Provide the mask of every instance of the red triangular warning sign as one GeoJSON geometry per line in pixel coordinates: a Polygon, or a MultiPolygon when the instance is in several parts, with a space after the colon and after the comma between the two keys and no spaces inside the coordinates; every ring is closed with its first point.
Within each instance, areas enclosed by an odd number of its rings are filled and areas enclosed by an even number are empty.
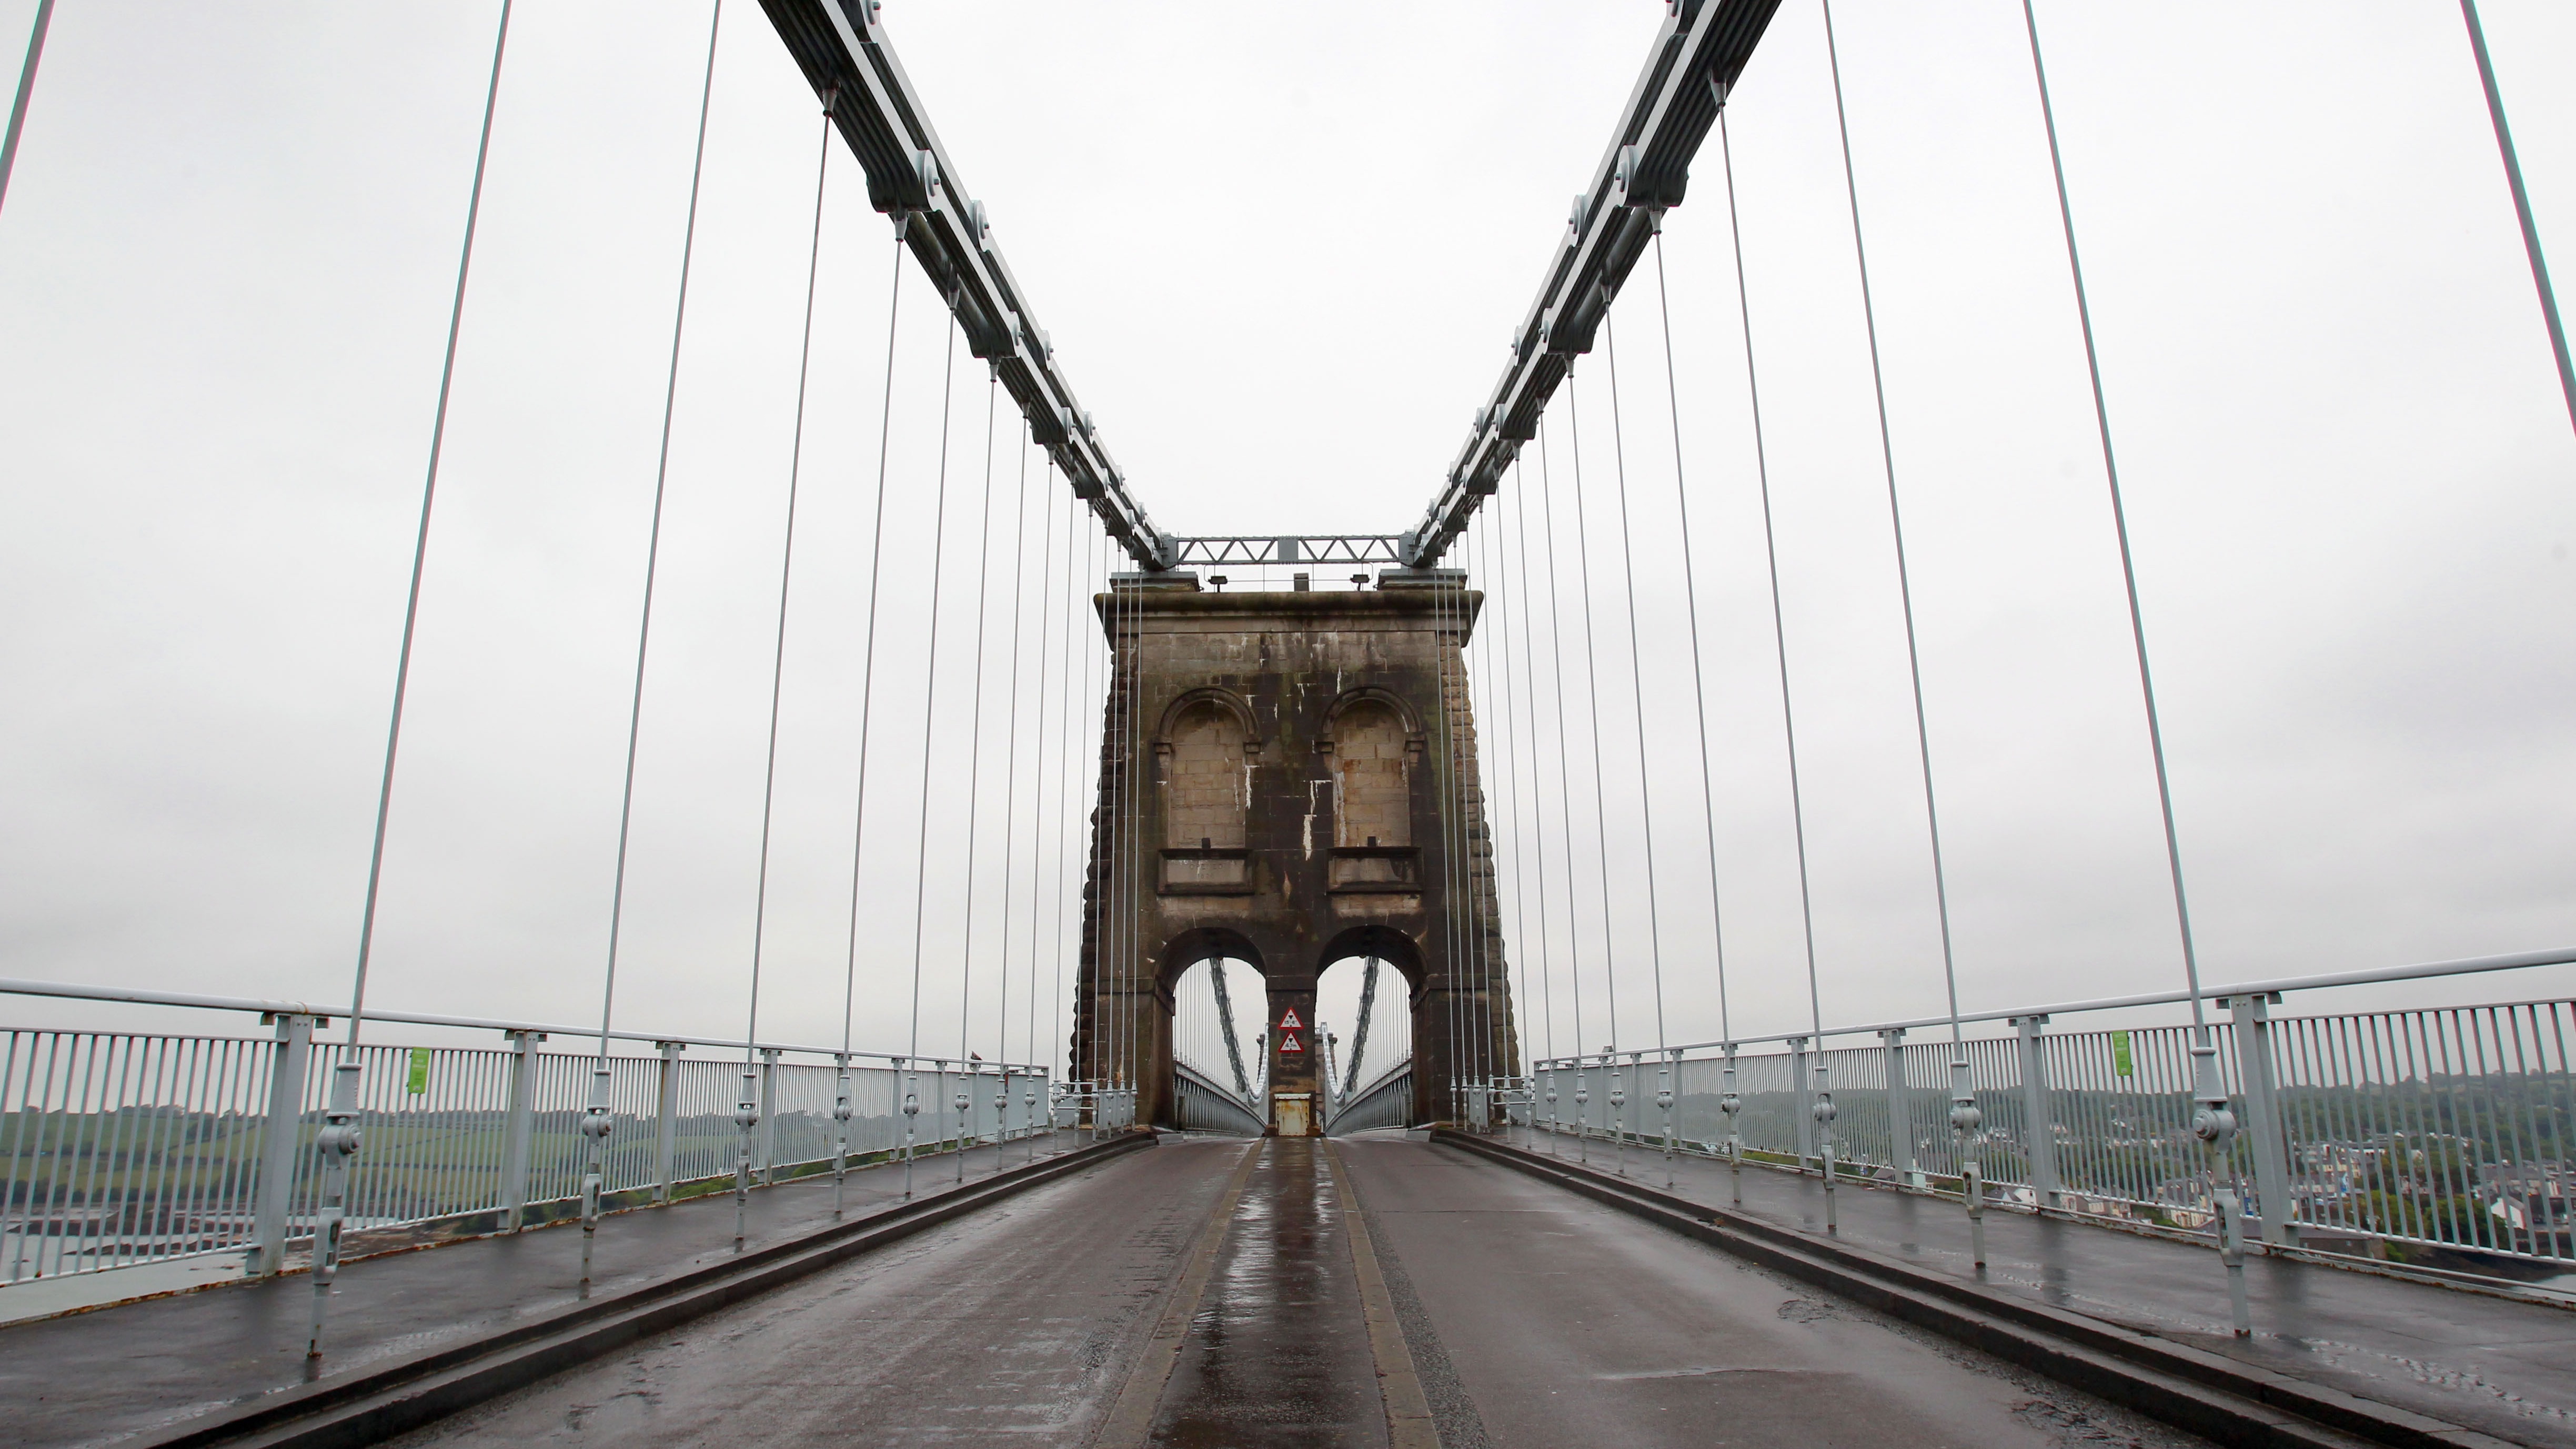
{"type": "Polygon", "coordinates": [[[1293,1030],[1302,1028],[1302,1022],[1292,1006],[1287,1011],[1279,1025],[1282,1030],[1293,1030]]]}
{"type": "Polygon", "coordinates": [[[1303,1050],[1302,1046],[1294,1035],[1285,1037],[1279,1049],[1281,1054],[1302,1054],[1303,1050]]]}

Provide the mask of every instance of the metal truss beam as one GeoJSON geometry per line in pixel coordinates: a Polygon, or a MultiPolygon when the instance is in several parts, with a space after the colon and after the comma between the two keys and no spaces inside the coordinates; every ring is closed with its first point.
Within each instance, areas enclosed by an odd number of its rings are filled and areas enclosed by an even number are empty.
{"type": "Polygon", "coordinates": [[[1389,534],[1368,535],[1218,536],[1166,538],[1173,567],[1195,564],[1272,563],[1403,563],[1400,536],[1389,534]]]}
{"type": "Polygon", "coordinates": [[[1170,568],[1172,542],[1155,531],[1059,369],[1048,341],[998,250],[982,203],[971,199],[888,42],[876,0],[762,0],[763,7],[819,99],[828,98],[835,125],[866,173],[872,205],[896,219],[905,244],[946,302],[975,355],[991,364],[1032,430],[1105,529],[1144,569],[1170,568]]]}
{"type": "Polygon", "coordinates": [[[1418,529],[1403,537],[1404,562],[1419,569],[1435,563],[1458,536],[1484,498],[1493,494],[1577,356],[1589,351],[1601,320],[1658,229],[1664,211],[1683,202],[1691,162],[1776,10],[1779,0],[1669,0],[1668,15],[1605,153],[1574,202],[1567,232],[1551,261],[1536,299],[1512,336],[1512,357],[1418,529]]]}

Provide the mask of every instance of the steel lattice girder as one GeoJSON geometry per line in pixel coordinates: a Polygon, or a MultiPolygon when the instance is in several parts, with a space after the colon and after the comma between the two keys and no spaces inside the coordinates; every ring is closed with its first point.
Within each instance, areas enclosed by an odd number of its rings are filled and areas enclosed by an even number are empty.
{"type": "Polygon", "coordinates": [[[1512,336],[1512,357],[1421,525],[1406,538],[1406,563],[1417,568],[1436,563],[1537,430],[1539,417],[1571,368],[1573,357],[1589,351],[1603,316],[1661,224],[1662,213],[1683,201],[1690,164],[1767,26],[1780,0],[1671,0],[1668,16],[1588,188],[1575,199],[1565,239],[1552,260],[1538,296],[1512,336]]]}
{"type": "Polygon", "coordinates": [[[1399,536],[1390,534],[1338,535],[1187,536],[1165,539],[1172,568],[1192,564],[1269,563],[1338,563],[1361,564],[1402,561],[1399,536]]]}
{"type": "Polygon", "coordinates": [[[970,199],[888,41],[875,0],[761,0],[776,30],[820,99],[829,96],[832,120],[866,173],[872,206],[897,218],[903,241],[946,301],[975,356],[989,362],[1027,421],[1035,441],[1047,448],[1079,497],[1089,503],[1110,535],[1145,569],[1169,568],[1171,543],[1156,533],[1057,367],[1047,340],[995,245],[983,205],[970,199]]]}

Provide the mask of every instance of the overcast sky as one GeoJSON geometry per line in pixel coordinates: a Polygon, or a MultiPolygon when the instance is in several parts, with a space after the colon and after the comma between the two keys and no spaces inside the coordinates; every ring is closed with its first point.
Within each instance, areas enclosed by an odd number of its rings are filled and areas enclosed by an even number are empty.
{"type": "MultiPolygon", "coordinates": [[[[2456,6],[2447,0],[2041,5],[2161,697],[2179,831],[2212,983],[2576,944],[2576,452],[2456,6]]],[[[63,5],[55,22],[0,231],[0,975],[341,1001],[354,953],[405,582],[497,9],[63,5]]],[[[1134,489],[1179,534],[1410,527],[1486,396],[1664,7],[1652,0],[1310,6],[890,2],[886,20],[972,195],[1134,489]]],[[[446,446],[370,999],[389,1008],[580,1022],[596,1016],[638,611],[709,8],[523,0],[513,20],[446,446]]],[[[1948,858],[1960,993],[1969,1008],[2179,985],[2179,959],[2102,474],[2020,13],[2011,0],[1844,0],[1837,17],[1948,858]]],[[[1474,661],[1526,1041],[1627,1045],[1719,1035],[1675,462],[1685,477],[1714,761],[1716,871],[1737,1034],[1798,1026],[1808,1012],[1762,538],[1723,175],[1713,143],[1667,227],[1671,385],[1658,294],[1643,268],[1549,420],[1551,536],[1533,456],[1460,555],[1497,606],[1474,661]]],[[[970,357],[950,393],[945,529],[938,529],[944,321],[907,279],[885,438],[892,484],[856,951],[862,1048],[910,1042],[917,886],[924,1051],[957,1044],[968,921],[976,966],[967,1044],[1024,1058],[1079,902],[1057,904],[1097,720],[1096,652],[1063,626],[1104,561],[1035,464],[1020,508],[1021,454],[1005,407],[985,513],[987,385],[970,357]],[[939,605],[930,821],[922,834],[927,647],[939,605]]],[[[756,4],[725,10],[679,379],[617,1019],[643,1031],[739,1029],[750,954],[782,529],[820,125],[809,93],[756,4]]],[[[1883,472],[1827,66],[1815,0],[1788,0],[1730,106],[1816,904],[1824,1013],[1845,1021],[1933,1013],[1942,999],[1883,472]]],[[[837,1040],[848,959],[856,745],[891,232],[845,153],[824,207],[770,883],[764,1035],[837,1040]]],[[[2484,7],[2545,241],[2576,233],[2576,12],[2540,0],[2484,7]]],[[[2565,974],[2493,977],[2443,990],[2496,1001],[2565,989],[2565,974]]],[[[97,1021],[100,1013],[13,1004],[13,1020],[97,1021]]]]}

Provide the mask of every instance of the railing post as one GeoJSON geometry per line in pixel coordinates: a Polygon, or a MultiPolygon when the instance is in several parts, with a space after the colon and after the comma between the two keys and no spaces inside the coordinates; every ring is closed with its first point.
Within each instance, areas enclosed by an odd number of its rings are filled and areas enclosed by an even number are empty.
{"type": "Polygon", "coordinates": [[[679,1080],[676,1061],[685,1044],[672,1041],[663,1041],[656,1044],[661,1056],[657,1098],[657,1139],[653,1199],[657,1205],[666,1205],[671,1201],[676,1150],[676,1120],[679,1080]]]}
{"type": "Polygon", "coordinates": [[[760,1052],[762,1061],[760,1077],[760,1123],[758,1131],[758,1166],[763,1186],[773,1184],[776,1163],[775,1144],[775,1082],[780,1053],[779,1049],[763,1048],[760,1052]]]}
{"type": "Polygon", "coordinates": [[[2037,1014],[2012,1019],[2020,1037],[2025,1149],[2031,1186],[2038,1208],[2059,1207],[2060,1186],[2055,1162],[2050,1090],[2042,1039],[2048,1015],[2037,1014]]]}
{"type": "Polygon", "coordinates": [[[509,1093],[501,1201],[501,1232],[513,1235],[521,1230],[529,1183],[533,1140],[534,1044],[546,1040],[543,1033],[504,1031],[513,1053],[509,1074],[509,1093]]]}
{"type": "Polygon", "coordinates": [[[2255,1172],[2262,1240],[2270,1245],[2294,1245],[2298,1231],[2292,1220],[2293,1201],[2288,1181],[2286,1133],[2279,1112],[2267,1007],[2281,998],[2273,994],[2234,997],[2225,1003],[2233,1012],[2237,1060],[2255,1172]]]}
{"type": "Polygon", "coordinates": [[[1814,1124],[1812,1116],[1811,1083],[1807,1065],[1807,1037],[1789,1037],[1786,1042],[1791,1056],[1791,1075],[1795,1101],[1794,1114],[1796,1121],[1796,1149],[1799,1169],[1804,1171],[1814,1153],[1814,1124]]]}
{"type": "Polygon", "coordinates": [[[252,1275],[266,1278],[282,1271],[297,1160],[302,1139],[302,1112],[314,1019],[308,1016],[286,1015],[275,1018],[277,1040],[272,1061],[268,1108],[262,1134],[258,1195],[254,1212],[254,1248],[251,1267],[252,1275]]]}
{"type": "Polygon", "coordinates": [[[1884,1047],[1887,1112],[1891,1137],[1891,1166],[1900,1172],[1908,1186],[1921,1191],[1928,1185],[1916,1154],[1916,1141],[1910,1113],[1910,1094],[1906,1078],[1903,1046],[1904,1028],[1892,1028],[1879,1031],[1884,1047]]]}

